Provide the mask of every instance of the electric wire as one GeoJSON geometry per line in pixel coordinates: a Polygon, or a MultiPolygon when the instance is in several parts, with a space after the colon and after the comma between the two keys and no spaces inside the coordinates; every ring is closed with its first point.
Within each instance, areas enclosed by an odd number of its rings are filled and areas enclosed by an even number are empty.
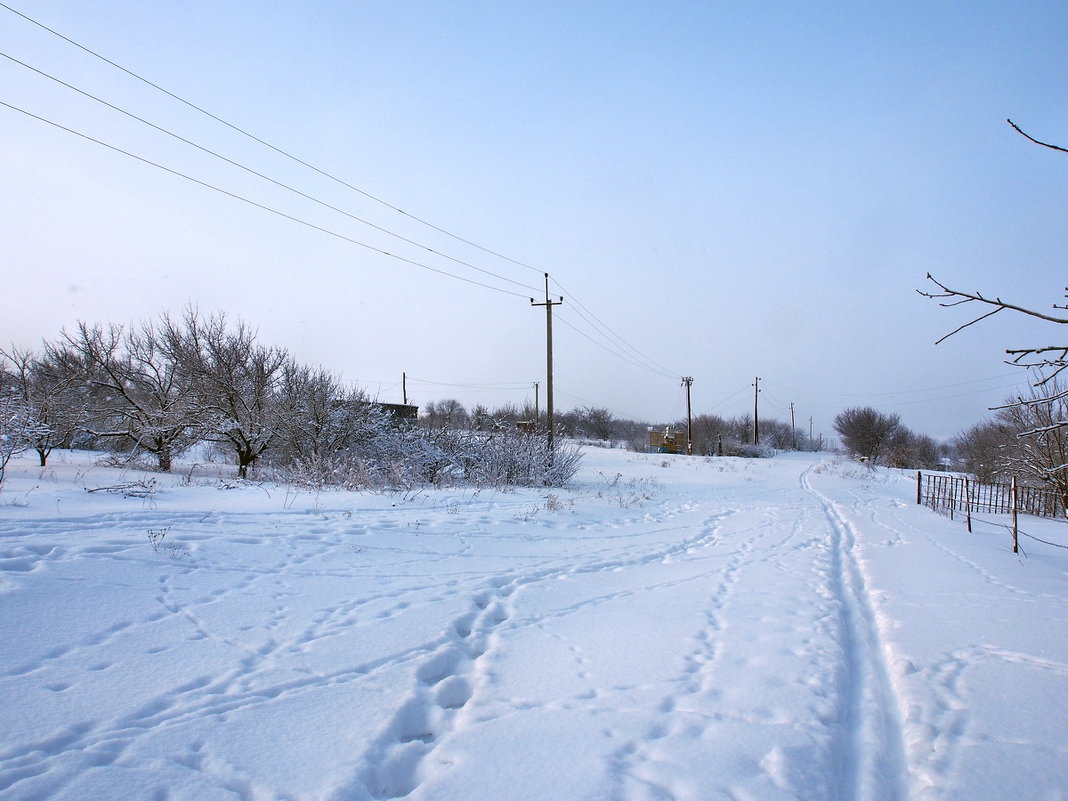
{"type": "MultiPolygon", "coordinates": [[[[292,161],[365,197],[451,238],[515,265],[537,272],[544,272],[537,268],[460,236],[400,208],[308,162],[201,107],[12,7],[0,1],[1,7],[129,76],[292,161]]],[[[10,56],[0,53],[20,65],[162,132],[280,187],[421,249],[500,280],[534,291],[531,287],[424,245],[331,205],[201,146],[10,56]]],[[[606,325],[572,294],[567,293],[576,305],[576,314],[589,326],[610,341],[614,339],[626,349],[637,355],[646,365],[609,350],[614,355],[650,372],[674,378],[676,374],[638,350],[606,325]],[[585,316],[579,309],[584,310],[593,320],[585,316]]],[[[437,270],[436,271],[482,287],[487,285],[437,270]]],[[[433,268],[419,264],[428,270],[433,268]]],[[[394,254],[386,253],[395,258],[399,258],[394,254]]],[[[587,336],[595,344],[600,344],[587,336]]]]}
{"type": "MultiPolygon", "coordinates": [[[[877,393],[846,393],[834,392],[834,393],[797,389],[790,391],[811,395],[820,395],[832,397],[879,397],[927,392],[945,389],[949,389],[1008,378],[1013,375],[1018,377],[1019,373],[1006,373],[1000,375],[949,384],[917,389],[901,390],[877,393]]],[[[999,389],[1002,387],[995,387],[991,389],[999,389]]]]}
{"type": "MultiPolygon", "coordinates": [[[[408,212],[312,164],[201,107],[16,9],[0,1],[1,7],[114,68],[255,142],[316,173],[446,236],[513,264],[535,272],[544,272],[538,268],[467,239],[408,212]]],[[[18,63],[133,118],[251,173],[382,232],[459,264],[510,283],[530,289],[525,285],[423,245],[314,198],[157,126],[39,70],[7,56],[18,63]]],[[[650,358],[613,331],[568,291],[574,303],[594,319],[596,324],[576,310],[577,314],[592,328],[599,331],[608,338],[613,338],[653,367],[638,365],[651,372],[674,378],[676,374],[650,358]]]]}
{"type": "Polygon", "coordinates": [[[553,283],[557,285],[561,291],[575,305],[577,314],[596,330],[600,330],[605,338],[610,340],[614,339],[623,347],[635,354],[651,366],[643,368],[653,372],[658,372],[666,377],[675,377],[680,374],[670,370],[646,355],[632,345],[602,321],[571,292],[567,289],[555,278],[550,277],[553,283]],[[582,314],[579,310],[584,311],[593,321],[582,314]]]}
{"type": "Polygon", "coordinates": [[[0,2],[1,7],[133,78],[227,127],[241,135],[316,173],[412,220],[462,243],[521,267],[540,273],[544,271],[495,251],[431,223],[392,204],[310,163],[191,102],[46,25],[17,10],[6,3],[0,2]]]}
{"type": "Polygon", "coordinates": [[[410,375],[406,375],[406,381],[438,386],[480,390],[522,390],[531,388],[530,382],[498,383],[466,383],[444,382],[418,378],[410,375]]]}
{"type": "Polygon", "coordinates": [[[9,60],[33,72],[153,129],[272,184],[351,219],[404,242],[463,266],[505,282],[536,292],[535,288],[454,257],[385,228],[299,190],[156,124],[48,73],[0,51],[0,56],[9,60]]]}
{"type": "MultiPolygon", "coordinates": [[[[563,317],[556,317],[558,322],[574,331],[594,345],[604,350],[610,354],[640,369],[647,370],[651,369],[645,365],[632,359],[622,352],[613,350],[607,345],[596,340],[586,333],[578,328],[563,317]]],[[[674,374],[663,373],[656,370],[657,374],[671,378],[675,378],[674,374]]]]}
{"type": "Polygon", "coordinates": [[[278,210],[238,194],[214,185],[131,152],[1,100],[0,105],[66,132],[196,184],[312,229],[388,257],[419,268],[490,290],[522,298],[528,297],[522,294],[461,276],[376,247],[327,228],[278,210]]]}

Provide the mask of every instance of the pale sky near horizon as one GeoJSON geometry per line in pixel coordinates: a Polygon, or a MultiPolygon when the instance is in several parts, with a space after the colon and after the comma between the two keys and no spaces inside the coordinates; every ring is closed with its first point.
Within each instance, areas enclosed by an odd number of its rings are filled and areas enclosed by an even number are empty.
{"type": "Polygon", "coordinates": [[[936,339],[969,319],[967,309],[943,309],[917,295],[927,271],[948,284],[1045,309],[1064,301],[1068,156],[1029,143],[1006,124],[1008,116],[1037,139],[1068,146],[1068,4],[1061,2],[726,3],[720,2],[232,2],[1,0],[0,101],[330,232],[325,233],[131,158],[0,105],[0,343],[33,348],[78,321],[127,323],[191,305],[242,319],[303,361],[327,367],[387,401],[400,401],[402,371],[415,404],[454,396],[469,406],[525,402],[545,379],[545,311],[530,305],[548,271],[564,303],[554,309],[556,407],[606,406],[619,416],[661,423],[684,413],[680,376],[693,376],[693,410],[729,416],[752,411],[752,379],[761,376],[761,415],[788,421],[793,401],[799,427],[829,434],[835,413],[862,404],[897,413],[912,430],[946,439],[977,422],[1027,378],[1003,362],[1005,348],[1061,343],[1057,327],[1002,314],[935,346],[936,339]],[[215,122],[17,15],[12,9],[356,188],[347,188],[215,122]],[[103,106],[11,60],[16,59],[320,201],[314,203],[103,106]],[[627,343],[609,345],[591,319],[627,343]]]}

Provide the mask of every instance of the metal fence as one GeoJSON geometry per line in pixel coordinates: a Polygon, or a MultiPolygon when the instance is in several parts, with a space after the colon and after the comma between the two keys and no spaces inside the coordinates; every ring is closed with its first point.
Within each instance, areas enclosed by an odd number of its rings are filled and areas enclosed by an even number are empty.
{"type": "Polygon", "coordinates": [[[1002,514],[1020,513],[1049,518],[1065,517],[1064,499],[1056,491],[1042,487],[1023,486],[1015,483],[988,483],[945,474],[927,474],[917,473],[917,503],[951,515],[955,512],[982,512],[1002,514]]]}
{"type": "Polygon", "coordinates": [[[1060,493],[1044,487],[1020,486],[1014,477],[1010,483],[987,483],[945,474],[924,474],[917,472],[917,504],[923,504],[953,519],[955,513],[964,513],[967,519],[968,531],[972,530],[972,513],[1012,514],[1013,551],[1018,553],[1018,534],[1017,516],[1022,513],[1045,518],[1064,518],[1066,514],[1064,499],[1060,493]]]}

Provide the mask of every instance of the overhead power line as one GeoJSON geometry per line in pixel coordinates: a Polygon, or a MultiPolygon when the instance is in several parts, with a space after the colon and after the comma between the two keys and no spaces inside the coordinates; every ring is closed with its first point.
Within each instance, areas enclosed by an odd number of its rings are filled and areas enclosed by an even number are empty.
{"type": "Polygon", "coordinates": [[[611,342],[618,343],[619,348],[626,351],[630,351],[635,356],[625,357],[628,361],[651,372],[658,373],[666,377],[675,378],[679,373],[669,369],[647,356],[614,331],[583,304],[567,289],[557,279],[552,279],[562,292],[572,299],[573,303],[577,308],[576,313],[590,326],[611,342]]]}
{"type": "Polygon", "coordinates": [[[312,164],[228,121],[142,76],[12,7],[0,1],[1,7],[131,77],[221,124],[243,136],[316,173],[412,220],[462,243],[521,267],[539,273],[543,271],[458,235],[404,210],[312,164]]]}
{"type": "Polygon", "coordinates": [[[238,194],[214,185],[91,136],[1,100],[0,105],[29,117],[143,163],[157,168],[188,181],[325,234],[413,266],[451,278],[505,294],[523,298],[528,296],[519,293],[470,279],[376,247],[340,233],[273,208],[238,194]]]}
{"type": "Polygon", "coordinates": [[[0,56],[100,104],[211,156],[321,206],[397,239],[460,265],[500,280],[536,292],[534,288],[429,247],[402,235],[396,233],[306,193],[171,131],[127,110],[122,108],[48,73],[0,51],[0,56]]]}
{"type": "MultiPolygon", "coordinates": [[[[1,1],[0,7],[132,78],[293,162],[417,223],[489,255],[525,269],[541,273],[541,269],[470,240],[409,212],[319,167],[217,115],[1,1]]],[[[8,55],[0,53],[14,62],[112,109],[288,191],[406,243],[465,267],[528,290],[534,289],[519,282],[454,257],[373,223],[314,197],[172,132],[8,55]]],[[[375,247],[298,218],[200,180],[11,105],[3,103],[8,107],[113,150],[293,221],[409,264],[478,286],[520,297],[517,293],[457,275],[375,247]]],[[[647,356],[610,328],[582,303],[576,300],[576,315],[613,347],[607,347],[580,331],[591,342],[633,365],[664,377],[675,378],[678,374],[647,356]]]]}

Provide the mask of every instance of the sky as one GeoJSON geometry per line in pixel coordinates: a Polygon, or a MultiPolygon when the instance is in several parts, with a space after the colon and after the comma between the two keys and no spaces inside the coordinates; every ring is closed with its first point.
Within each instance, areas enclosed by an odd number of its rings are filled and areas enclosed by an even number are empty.
{"type": "Polygon", "coordinates": [[[515,2],[159,2],[4,0],[0,8],[0,344],[35,349],[78,321],[130,324],[189,306],[242,320],[301,361],[326,367],[389,403],[402,400],[402,374],[413,404],[455,397],[468,406],[532,402],[535,382],[544,408],[546,335],[543,274],[549,273],[553,308],[555,407],[605,406],[618,416],[658,423],[686,414],[681,377],[692,376],[692,412],[730,416],[753,412],[753,378],[760,377],[759,415],[786,420],[830,436],[835,414],[849,406],[872,406],[935,438],[952,438],[1026,383],[1026,373],[1004,364],[1004,349],[1060,342],[1055,326],[1004,313],[936,345],[937,339],[970,319],[968,308],[945,309],[917,294],[929,272],[946,284],[1045,310],[1064,301],[1068,156],[1030,143],[1008,126],[1007,117],[1041,141],[1068,144],[1068,5],[1060,3],[515,2]]]}

